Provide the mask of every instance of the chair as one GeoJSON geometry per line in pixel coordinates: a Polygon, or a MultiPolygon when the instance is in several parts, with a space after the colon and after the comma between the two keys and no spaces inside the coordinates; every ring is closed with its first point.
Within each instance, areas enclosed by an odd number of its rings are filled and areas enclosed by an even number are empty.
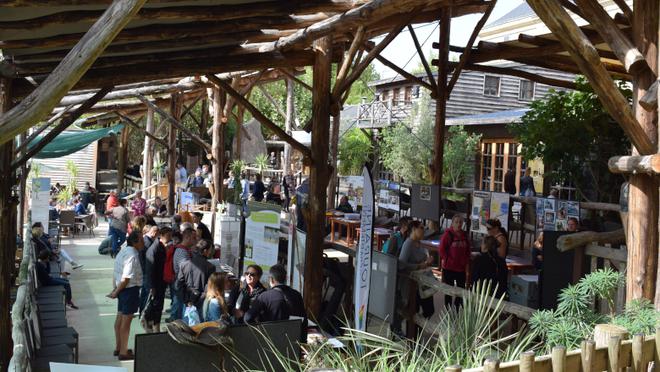
{"type": "Polygon", "coordinates": [[[81,217],[82,219],[77,221],[76,224],[75,222],[76,227],[80,226],[82,231],[86,229],[88,229],[90,233],[91,236],[95,236],[94,233],[94,225],[92,217],[94,217],[91,215],[86,215],[81,217]]]}
{"type": "Polygon", "coordinates": [[[60,218],[59,222],[58,235],[61,235],[63,228],[70,228],[75,237],[75,212],[68,210],[64,210],[60,212],[60,218]]]}

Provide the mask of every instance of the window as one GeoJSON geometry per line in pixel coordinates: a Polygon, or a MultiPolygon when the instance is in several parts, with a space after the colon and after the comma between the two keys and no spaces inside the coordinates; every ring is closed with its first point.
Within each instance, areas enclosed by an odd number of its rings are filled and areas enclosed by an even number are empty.
{"type": "Polygon", "coordinates": [[[410,86],[406,86],[404,92],[404,101],[410,101],[411,99],[412,91],[412,87],[410,86]]]}
{"type": "Polygon", "coordinates": [[[481,186],[481,190],[490,190],[491,186],[491,176],[492,154],[492,143],[482,143],[482,159],[481,186]]]}
{"type": "Polygon", "coordinates": [[[381,93],[381,101],[387,101],[388,99],[388,92],[387,90],[383,90],[381,93]]]}
{"type": "Polygon", "coordinates": [[[419,98],[420,92],[420,87],[419,85],[415,85],[412,90],[412,97],[415,98],[419,98]]]}
{"type": "Polygon", "coordinates": [[[484,87],[483,94],[486,96],[493,96],[497,97],[500,93],[500,77],[484,75],[484,87]]]}
{"type": "Polygon", "coordinates": [[[392,105],[395,106],[397,105],[399,100],[400,100],[400,90],[399,88],[395,88],[393,91],[393,98],[392,96],[393,101],[392,105]]]}
{"type": "Polygon", "coordinates": [[[532,100],[534,99],[535,87],[535,83],[531,81],[527,80],[522,80],[521,78],[519,85],[519,100],[523,100],[527,101],[532,100]]]}
{"type": "Polygon", "coordinates": [[[504,181],[505,175],[509,169],[514,171],[516,182],[516,187],[518,187],[518,181],[522,175],[521,169],[524,169],[525,163],[520,154],[521,148],[520,144],[512,142],[506,142],[506,140],[491,140],[482,142],[481,163],[481,168],[479,184],[481,190],[501,192],[504,191],[504,181]]]}

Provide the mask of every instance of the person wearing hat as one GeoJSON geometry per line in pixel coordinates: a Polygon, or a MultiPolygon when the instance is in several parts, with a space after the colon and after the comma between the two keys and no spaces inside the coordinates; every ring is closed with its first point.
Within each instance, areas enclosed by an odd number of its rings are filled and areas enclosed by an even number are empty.
{"type": "Polygon", "coordinates": [[[201,238],[203,240],[212,240],[212,235],[208,227],[202,222],[203,214],[200,212],[194,212],[193,215],[193,219],[196,225],[197,236],[201,238]]]}

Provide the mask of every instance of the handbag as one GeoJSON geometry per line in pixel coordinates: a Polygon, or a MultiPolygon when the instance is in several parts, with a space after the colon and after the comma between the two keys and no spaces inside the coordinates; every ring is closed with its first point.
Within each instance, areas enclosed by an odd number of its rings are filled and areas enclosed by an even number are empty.
{"type": "Polygon", "coordinates": [[[200,323],[200,317],[198,313],[197,308],[193,305],[187,305],[184,311],[183,321],[189,326],[193,326],[196,325],[200,323]]]}

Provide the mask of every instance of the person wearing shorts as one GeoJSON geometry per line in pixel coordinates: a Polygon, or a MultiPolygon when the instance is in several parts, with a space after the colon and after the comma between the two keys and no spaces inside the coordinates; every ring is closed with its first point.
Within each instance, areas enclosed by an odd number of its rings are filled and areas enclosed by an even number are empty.
{"type": "Polygon", "coordinates": [[[135,358],[132,351],[128,349],[128,341],[130,334],[131,323],[135,313],[139,310],[140,296],[139,290],[142,285],[142,271],[139,258],[139,251],[145,248],[142,235],[140,231],[134,231],[127,237],[127,245],[125,249],[120,250],[115,259],[113,278],[113,290],[107,297],[118,300],[118,310],[114,326],[116,342],[116,346],[114,354],[120,360],[131,360],[135,358]]]}

